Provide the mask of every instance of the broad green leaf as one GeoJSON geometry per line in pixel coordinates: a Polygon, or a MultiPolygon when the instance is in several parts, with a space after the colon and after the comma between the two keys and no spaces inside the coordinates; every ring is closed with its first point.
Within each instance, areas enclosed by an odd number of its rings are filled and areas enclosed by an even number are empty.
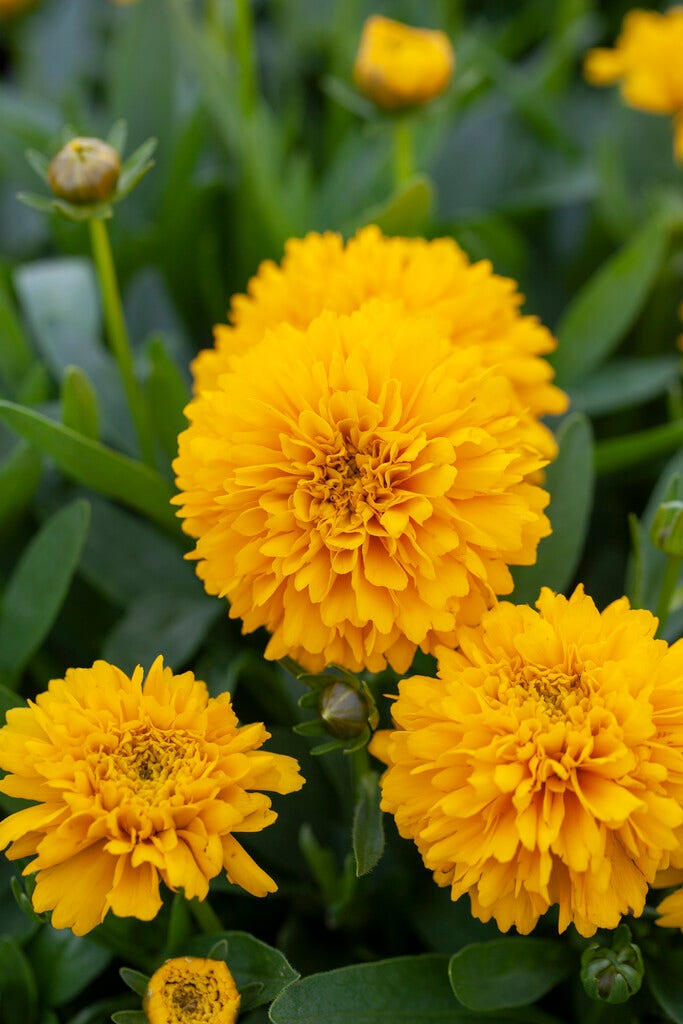
{"type": "Polygon", "coordinates": [[[67,369],[63,377],[61,394],[62,406],[62,419],[65,426],[93,440],[99,440],[99,413],[97,397],[92,384],[83,370],[72,366],[67,369]]]}
{"type": "Polygon", "coordinates": [[[249,986],[249,998],[243,993],[242,1012],[270,1002],[284,989],[299,977],[298,973],[288,962],[282,953],[248,934],[240,931],[227,931],[222,933],[197,937],[188,944],[188,952],[193,955],[207,956],[219,940],[226,940],[228,947],[227,953],[224,958],[234,977],[239,990],[243,992],[249,986]]]}
{"type": "Polygon", "coordinates": [[[77,937],[69,929],[58,930],[46,925],[32,939],[27,949],[40,991],[42,1000],[50,1006],[61,1006],[70,1001],[103,971],[112,958],[112,953],[84,937],[77,937]]]}
{"type": "Polygon", "coordinates": [[[38,1000],[37,985],[29,961],[19,945],[12,939],[5,937],[0,940],[0,1024],[16,1024],[20,1021],[24,1024],[32,1024],[36,1020],[38,1000]]]}
{"type": "Polygon", "coordinates": [[[0,275],[0,379],[14,392],[25,375],[33,358],[32,353],[11,298],[9,288],[0,275]]]}
{"type": "Polygon", "coordinates": [[[366,1024],[486,1024],[500,1024],[505,1021],[533,1024],[550,1020],[544,1015],[525,1009],[524,1015],[503,1011],[494,1015],[474,1013],[458,1004],[448,983],[448,957],[436,954],[411,956],[352,966],[306,977],[289,985],[271,1005],[270,1017],[273,1024],[366,1024]]]}
{"type": "Polygon", "coordinates": [[[125,614],[106,639],[102,657],[127,671],[134,669],[137,664],[150,666],[158,654],[163,653],[165,662],[177,670],[191,659],[198,649],[212,625],[221,616],[227,616],[227,608],[223,603],[202,593],[201,586],[197,582],[196,593],[189,594],[153,589],[144,592],[128,606],[125,614]]]}
{"type": "Polygon", "coordinates": [[[356,874],[359,878],[371,871],[381,858],[384,847],[383,814],[380,808],[380,799],[379,776],[375,771],[365,773],[360,779],[358,786],[354,813],[352,834],[354,855],[356,864],[356,874]]]}
{"type": "Polygon", "coordinates": [[[85,501],[76,501],[57,512],[37,533],[22,555],[6,587],[0,609],[0,671],[11,677],[17,677],[49,632],[62,604],[77,566],[89,522],[89,507],[85,501]]]}
{"type": "Polygon", "coordinates": [[[36,490],[41,476],[42,460],[38,450],[20,441],[0,464],[0,527],[15,518],[27,506],[36,490]]]}
{"type": "Polygon", "coordinates": [[[544,939],[514,937],[469,945],[455,954],[449,964],[449,976],[454,993],[464,1006],[477,1011],[491,1011],[530,1005],[540,998],[575,969],[571,952],[564,944],[544,939]]]}
{"type": "Polygon", "coordinates": [[[114,498],[144,514],[167,529],[177,530],[177,522],[169,502],[173,492],[160,475],[150,468],[99,443],[83,437],[74,431],[54,422],[42,415],[10,402],[0,401],[0,417],[7,425],[55,460],[65,474],[106,496],[114,498]]]}
{"type": "Polygon", "coordinates": [[[571,583],[583,550],[591,512],[594,482],[592,433],[589,422],[583,414],[572,414],[563,421],[557,436],[559,455],[547,468],[545,486],[552,496],[548,511],[553,533],[540,542],[537,560],[534,565],[515,568],[513,574],[515,580],[514,603],[534,603],[542,586],[547,586],[559,593],[571,583]]]}
{"type": "Polygon", "coordinates": [[[187,421],[182,412],[191,397],[183,376],[175,363],[168,353],[162,337],[158,336],[149,341],[147,352],[151,368],[145,384],[145,391],[155,433],[167,457],[171,459],[176,456],[178,449],[178,434],[187,428],[187,421]]]}
{"type": "Polygon", "coordinates": [[[602,415],[635,406],[651,400],[664,393],[670,385],[680,378],[680,360],[673,355],[649,359],[616,359],[570,389],[571,410],[589,415],[602,415]]]}
{"type": "Polygon", "coordinates": [[[679,950],[666,951],[663,959],[653,957],[648,960],[646,978],[652,992],[657,1002],[668,1017],[676,1024],[683,1024],[683,951],[679,950]]]}
{"type": "Polygon", "coordinates": [[[568,386],[586,377],[602,363],[616,347],[635,321],[651,289],[664,259],[668,247],[669,233],[667,225],[663,218],[655,217],[643,227],[639,233],[600,268],[579,292],[565,312],[557,328],[559,346],[552,359],[560,385],[568,386]]]}
{"type": "Polygon", "coordinates": [[[434,204],[434,189],[430,179],[423,175],[417,175],[403,185],[385,202],[361,214],[349,229],[349,233],[357,228],[370,223],[376,224],[386,236],[399,235],[409,236],[423,234],[430,221],[434,204]]]}

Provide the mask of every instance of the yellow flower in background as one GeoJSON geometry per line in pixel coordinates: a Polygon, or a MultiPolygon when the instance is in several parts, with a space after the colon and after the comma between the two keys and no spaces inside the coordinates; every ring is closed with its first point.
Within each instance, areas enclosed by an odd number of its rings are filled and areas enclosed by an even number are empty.
{"type": "Polygon", "coordinates": [[[495,275],[488,260],[472,264],[453,239],[427,240],[384,237],[375,225],[360,230],[346,245],[338,233],[310,234],[300,240],[289,240],[281,267],[270,261],[263,262],[248,287],[248,294],[234,297],[230,314],[231,326],[219,325],[215,332],[215,348],[200,352],[193,365],[197,392],[213,387],[221,373],[234,367],[235,359],[261,339],[266,329],[284,323],[303,329],[325,310],[347,314],[358,310],[369,300],[377,298],[398,302],[405,313],[429,315],[457,349],[476,349],[479,360],[506,376],[514,388],[531,441],[550,460],[557,454],[553,434],[539,421],[539,417],[566,411],[568,397],[552,384],[553,370],[543,356],[554,350],[557,342],[536,317],[520,315],[521,297],[514,281],[495,275]]]}
{"type": "Polygon", "coordinates": [[[160,908],[159,879],[172,890],[183,889],[187,898],[206,898],[210,880],[224,869],[230,881],[259,897],[277,889],[271,878],[258,867],[236,839],[234,833],[261,831],[276,819],[270,800],[260,789],[289,794],[303,785],[295,759],[259,749],[269,735],[261,723],[239,727],[227,693],[210,699],[205,684],[188,672],[175,676],[159,656],[145,678],[139,666],[130,678],[114,666],[99,660],[89,669],[70,669],[64,679],[53,680],[28,708],[10,710],[0,734],[0,767],[9,774],[0,783],[0,792],[37,803],[11,815],[0,824],[0,850],[12,843],[6,855],[12,859],[34,856],[24,873],[37,873],[32,900],[37,912],[52,911],[52,926],[84,934],[101,922],[109,910],[118,916],[151,920],[160,908]]]}
{"type": "Polygon", "coordinates": [[[174,463],[184,530],[198,540],[193,556],[208,593],[229,598],[231,616],[242,618],[245,633],[264,625],[272,634],[265,657],[277,659],[289,654],[314,672],[333,662],[353,670],[408,669],[417,646],[431,651],[437,643],[454,643],[459,624],[476,622],[498,594],[512,591],[508,565],[533,563],[539,540],[549,532],[546,492],[526,480],[546,462],[531,444],[508,380],[482,364],[477,348],[456,349],[433,319],[407,316],[402,305],[374,302],[349,317],[325,313],[302,332],[284,323],[246,350],[236,371],[221,374],[213,389],[203,390],[185,410],[191,425],[179,438],[179,456],[174,463]]]}
{"type": "Polygon", "coordinates": [[[633,10],[626,15],[621,33],[613,49],[600,48],[589,51],[585,63],[586,80],[595,85],[609,85],[620,82],[622,96],[626,103],[637,109],[653,113],[674,115],[674,147],[676,158],[683,162],[683,7],[674,7],[663,14],[651,11],[633,10]]]}
{"type": "Polygon", "coordinates": [[[36,3],[36,0],[0,0],[0,18],[11,15],[30,8],[36,3]]]}
{"type": "Polygon", "coordinates": [[[354,79],[358,88],[380,108],[395,109],[424,104],[444,92],[451,80],[455,63],[453,49],[448,38],[443,32],[412,27],[382,16],[374,15],[365,22],[354,67],[354,79]]]}
{"type": "Polygon", "coordinates": [[[573,923],[583,936],[617,925],[622,914],[642,912],[648,886],[659,867],[669,867],[672,852],[680,849],[683,814],[683,643],[671,648],[654,637],[657,621],[648,611],[631,610],[625,597],[599,612],[580,586],[569,600],[543,588],[535,609],[503,602],[484,615],[480,625],[460,631],[460,651],[439,651],[439,680],[417,677],[401,681],[393,712],[396,728],[376,734],[370,750],[389,766],[382,777],[382,808],[394,815],[401,835],[413,839],[438,885],[450,887],[453,901],[468,892],[474,916],[484,921],[494,918],[503,932],[514,926],[525,935],[550,906],[559,905],[559,931],[573,923]]]}
{"type": "Polygon", "coordinates": [[[151,976],[143,1002],[143,1008],[150,1024],[234,1024],[239,1013],[240,996],[231,973],[225,962],[221,961],[185,956],[168,960],[151,976]]]}

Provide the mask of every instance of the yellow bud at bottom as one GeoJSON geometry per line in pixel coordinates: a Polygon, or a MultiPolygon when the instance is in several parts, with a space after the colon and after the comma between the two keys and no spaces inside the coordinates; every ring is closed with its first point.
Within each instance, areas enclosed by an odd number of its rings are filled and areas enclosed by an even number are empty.
{"type": "Polygon", "coordinates": [[[224,961],[190,957],[168,959],[150,978],[147,991],[143,1001],[143,1007],[150,1024],[234,1024],[240,1008],[240,996],[231,973],[224,961]]]}

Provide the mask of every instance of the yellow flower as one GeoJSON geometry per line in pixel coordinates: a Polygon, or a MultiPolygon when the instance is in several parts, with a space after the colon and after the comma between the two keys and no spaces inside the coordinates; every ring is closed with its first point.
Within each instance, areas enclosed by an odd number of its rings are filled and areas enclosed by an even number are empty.
{"type": "Polygon", "coordinates": [[[494,918],[503,932],[513,926],[527,934],[550,905],[559,905],[559,931],[572,922],[583,936],[617,926],[621,915],[642,913],[648,884],[681,845],[683,787],[683,646],[653,639],[657,621],[648,611],[631,610],[624,597],[600,613],[580,586],[569,600],[543,588],[535,609],[503,602],[487,613],[479,626],[460,631],[460,651],[440,651],[438,680],[416,677],[401,682],[393,713],[397,729],[376,734],[371,750],[389,766],[382,779],[382,808],[394,814],[400,834],[414,840],[439,886],[450,886],[453,901],[468,892],[474,915],[484,921],[494,918]]]}
{"type": "Polygon", "coordinates": [[[267,260],[249,284],[248,295],[235,296],[230,316],[232,326],[218,325],[215,334],[215,348],[200,353],[193,365],[197,391],[212,387],[220,374],[234,365],[235,359],[261,339],[265,330],[284,322],[303,329],[325,310],[347,314],[358,310],[366,301],[377,298],[399,302],[406,313],[418,313],[431,316],[457,349],[477,348],[479,358],[488,366],[494,366],[509,379],[518,396],[533,442],[549,460],[557,454],[553,435],[537,418],[567,410],[567,396],[552,384],[553,370],[542,356],[554,350],[556,343],[548,330],[534,317],[519,315],[522,298],[513,281],[493,274],[488,260],[472,265],[453,239],[426,240],[384,237],[376,226],[363,228],[346,246],[338,233],[310,234],[301,240],[289,240],[281,267],[267,260]]]}
{"type": "Polygon", "coordinates": [[[356,670],[380,671],[389,662],[398,672],[408,669],[417,645],[431,651],[437,642],[454,642],[459,623],[476,621],[497,595],[513,589],[507,565],[533,563],[539,539],[550,531],[543,511],[549,495],[526,479],[545,463],[529,441],[508,381],[482,365],[476,348],[456,349],[432,319],[407,316],[399,305],[375,302],[349,317],[326,313],[301,332],[283,323],[245,353],[235,371],[222,374],[213,390],[203,390],[185,410],[191,425],[179,438],[179,456],[174,464],[185,531],[199,540],[193,554],[207,591],[230,599],[232,617],[242,617],[245,632],[264,626],[273,634],[265,655],[275,659],[290,655],[315,672],[331,662],[356,670]]]}
{"type": "Polygon", "coordinates": [[[354,67],[354,79],[359,89],[378,106],[385,109],[394,109],[424,104],[445,91],[452,77],[455,61],[453,50],[449,39],[443,32],[412,27],[382,16],[376,15],[366,19],[354,67]]]}
{"type": "Polygon", "coordinates": [[[8,16],[33,6],[36,0],[0,0],[0,18],[7,15],[8,16]]]}
{"type": "Polygon", "coordinates": [[[593,85],[609,85],[621,81],[621,93],[626,103],[637,109],[654,113],[675,115],[675,136],[674,147],[676,158],[683,162],[683,7],[673,7],[663,14],[652,11],[636,10],[629,12],[624,20],[622,32],[614,49],[600,48],[590,51],[586,57],[585,72],[587,80],[593,85]]]}
{"type": "Polygon", "coordinates": [[[7,855],[12,859],[34,856],[24,873],[37,873],[33,904],[37,912],[52,911],[52,926],[84,934],[101,922],[109,909],[119,916],[151,920],[160,909],[159,878],[172,890],[183,889],[187,898],[206,898],[210,880],[224,868],[229,879],[257,897],[276,890],[274,882],[249,856],[232,833],[260,831],[276,819],[269,800],[259,789],[288,794],[304,784],[293,758],[258,750],[269,735],[261,723],[239,727],[227,693],[210,700],[205,685],[188,672],[175,676],[158,657],[144,680],[139,666],[130,678],[114,666],[99,660],[90,669],[70,669],[64,679],[53,680],[28,708],[10,710],[0,734],[0,767],[9,773],[0,783],[0,792],[37,803],[13,814],[0,824],[0,850],[12,843],[7,855]]]}
{"type": "Polygon", "coordinates": [[[240,996],[231,973],[225,962],[186,956],[167,960],[151,977],[143,1003],[143,1008],[150,1024],[232,1024],[236,1021],[240,1005],[240,996]]]}

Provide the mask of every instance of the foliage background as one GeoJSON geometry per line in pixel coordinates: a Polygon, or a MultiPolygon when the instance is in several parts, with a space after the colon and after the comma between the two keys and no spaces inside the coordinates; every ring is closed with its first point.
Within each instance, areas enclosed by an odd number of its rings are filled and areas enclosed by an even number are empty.
{"type": "MultiPolygon", "coordinates": [[[[654,611],[665,560],[649,547],[644,526],[635,528],[642,541],[641,573],[629,565],[629,513],[643,516],[646,524],[682,458],[683,400],[675,341],[683,290],[683,196],[680,169],[672,161],[671,123],[623,107],[615,90],[593,90],[581,80],[584,51],[598,43],[612,43],[628,4],[585,0],[464,3],[457,0],[264,0],[253,7],[262,97],[245,91],[236,7],[221,0],[142,0],[130,7],[101,0],[43,0],[25,15],[0,20],[0,397],[75,430],[136,461],[135,437],[112,356],[105,345],[99,294],[84,226],[46,216],[15,201],[38,185],[24,155],[27,148],[57,152],[65,123],[82,134],[105,136],[116,119],[128,121],[128,152],[152,135],[158,139],[155,168],[119,208],[110,229],[140,379],[143,382],[156,435],[155,473],[61,441],[29,416],[0,405],[0,698],[4,709],[35,694],[69,666],[90,664],[97,656],[130,670],[161,652],[176,671],[190,666],[214,693],[229,689],[241,720],[265,720],[273,749],[298,755],[309,784],[285,808],[274,828],[250,841],[280,892],[261,902],[232,891],[227,882],[212,885],[212,901],[224,929],[248,933],[278,948],[305,975],[363,963],[333,988],[314,996],[331,1020],[683,1020],[683,994],[614,1009],[588,1004],[576,982],[581,942],[545,946],[543,970],[552,987],[571,967],[571,979],[545,999],[544,1010],[491,1010],[491,1017],[457,1008],[445,974],[447,958],[470,943],[499,937],[436,889],[410,846],[385,822],[387,850],[376,869],[359,880],[349,838],[354,806],[348,761],[342,754],[309,757],[310,742],[293,734],[301,687],[279,668],[263,662],[263,636],[241,637],[224,606],[206,595],[182,553],[189,548],[167,506],[192,355],[211,341],[211,326],[225,317],[231,294],[241,291],[263,257],[280,258],[284,241],[312,229],[348,232],[374,219],[389,233],[453,235],[473,259],[490,258],[497,272],[519,280],[526,307],[557,332],[559,383],[571,393],[573,418],[561,425],[562,455],[549,477],[555,535],[544,543],[537,567],[520,572],[515,600],[533,600],[541,583],[567,590],[579,578],[600,605],[637,586],[635,598],[654,611]],[[363,18],[378,11],[414,24],[444,28],[454,41],[458,61],[453,87],[416,120],[421,176],[395,193],[391,167],[390,121],[377,116],[352,88],[350,70],[363,18]],[[388,956],[433,955],[384,970],[371,965],[388,956]],[[407,993],[421,989],[432,1005],[406,1005],[407,993]]],[[[126,995],[115,968],[122,962],[147,972],[169,953],[201,948],[196,924],[182,902],[172,900],[154,923],[109,920],[85,940],[51,930],[19,909],[9,885],[14,871],[0,862],[0,1021],[95,1023],[140,1004],[126,995]]],[[[231,940],[264,977],[290,979],[285,962],[246,938],[231,940]]],[[[277,1021],[310,1019],[302,1005],[282,1008],[277,1021]]],[[[670,617],[668,639],[683,627],[683,603],[670,617]]],[[[245,1023],[267,1020],[265,1008],[250,1010],[245,1023]]],[[[552,936],[554,922],[543,922],[538,934],[552,936]]],[[[527,946],[529,971],[539,951],[527,946]]]]}

